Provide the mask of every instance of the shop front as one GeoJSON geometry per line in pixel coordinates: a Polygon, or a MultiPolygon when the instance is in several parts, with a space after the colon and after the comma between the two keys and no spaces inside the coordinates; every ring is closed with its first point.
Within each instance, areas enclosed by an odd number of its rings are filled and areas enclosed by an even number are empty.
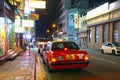
{"type": "Polygon", "coordinates": [[[0,17],[0,55],[3,55],[5,51],[5,21],[3,17],[0,17]]]}
{"type": "Polygon", "coordinates": [[[11,32],[14,32],[12,31],[11,31],[13,27],[12,28],[12,23],[10,19],[4,17],[0,17],[0,55],[3,55],[7,53],[9,51],[7,50],[13,47],[13,41],[10,41],[14,39],[12,39],[13,37],[11,36],[15,34],[11,32]]]}

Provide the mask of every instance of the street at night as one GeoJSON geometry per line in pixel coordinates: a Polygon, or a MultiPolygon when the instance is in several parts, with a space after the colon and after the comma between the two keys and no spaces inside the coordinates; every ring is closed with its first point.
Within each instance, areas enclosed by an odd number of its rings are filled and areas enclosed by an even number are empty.
{"type": "Polygon", "coordinates": [[[120,0],[0,0],[0,80],[120,80],[120,0]]]}
{"type": "MultiPolygon", "coordinates": [[[[120,75],[120,65],[119,60],[120,62],[120,56],[116,56],[107,54],[101,54],[100,51],[91,49],[83,49],[85,50],[89,53],[90,57],[90,63],[88,67],[81,69],[75,69],[61,70],[57,70],[52,72],[48,72],[46,68],[46,65],[42,63],[43,61],[42,57],[37,53],[37,48],[33,48],[32,51],[33,52],[39,56],[40,56],[40,59],[41,65],[39,66],[43,68],[41,69],[39,69],[37,66],[36,75],[37,79],[35,80],[40,80],[40,76],[44,78],[42,79],[49,80],[119,80],[120,78],[119,73],[120,75]],[[42,70],[42,74],[38,73],[40,72],[40,70],[42,70]]],[[[33,78],[34,80],[34,73],[33,69],[35,68],[34,65],[34,57],[29,59],[29,55],[28,53],[26,58],[25,56],[24,58],[25,54],[21,55],[19,55],[15,60],[6,62],[6,63],[1,66],[0,67],[0,80],[21,80],[19,79],[26,80],[31,80],[33,78]],[[18,65],[16,66],[12,67],[14,66],[12,65],[18,65]],[[32,59],[32,62],[28,62],[31,61],[32,59]]],[[[37,62],[36,64],[38,64],[37,62]]]]}
{"type": "Polygon", "coordinates": [[[101,54],[100,51],[96,50],[86,49],[84,50],[87,50],[90,56],[90,63],[88,67],[81,70],[77,69],[69,70],[63,70],[57,71],[50,73],[47,72],[45,68],[46,74],[46,76],[47,80],[119,80],[120,78],[119,73],[120,75],[120,65],[119,60],[120,62],[120,56],[116,56],[105,54],[101,54]]]}

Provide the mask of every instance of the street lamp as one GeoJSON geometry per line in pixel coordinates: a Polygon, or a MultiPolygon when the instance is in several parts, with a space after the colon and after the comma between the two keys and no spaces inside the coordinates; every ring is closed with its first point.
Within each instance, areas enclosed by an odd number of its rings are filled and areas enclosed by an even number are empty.
{"type": "Polygon", "coordinates": [[[56,24],[53,24],[52,27],[55,28],[56,26],[56,24]]]}
{"type": "Polygon", "coordinates": [[[52,36],[51,34],[52,38],[55,38],[52,40],[56,39],[57,35],[57,26],[54,22],[52,25],[52,36]]]}
{"type": "Polygon", "coordinates": [[[53,25],[52,23],[52,34],[54,37],[54,31],[56,27],[56,26],[55,22],[53,25]]]}
{"type": "Polygon", "coordinates": [[[49,33],[50,31],[48,28],[46,32],[49,33]]]}

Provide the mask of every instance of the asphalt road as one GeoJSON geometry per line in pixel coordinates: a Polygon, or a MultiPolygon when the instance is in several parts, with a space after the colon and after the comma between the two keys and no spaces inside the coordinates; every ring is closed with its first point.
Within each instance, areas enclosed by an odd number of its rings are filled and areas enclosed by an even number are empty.
{"type": "MultiPolygon", "coordinates": [[[[84,68],[81,70],[76,69],[64,70],[55,71],[51,73],[48,72],[46,68],[45,64],[42,63],[42,57],[40,57],[40,61],[37,62],[40,63],[40,69],[39,66],[36,70],[36,75],[39,75],[37,79],[35,80],[43,80],[41,79],[43,76],[45,80],[120,80],[120,56],[116,56],[108,54],[101,54],[98,50],[84,49],[85,50],[89,53],[90,59],[90,63],[88,67],[84,68]],[[39,73],[40,72],[42,73],[39,73]],[[39,77],[40,76],[40,79],[39,77]]],[[[33,73],[34,58],[31,54],[31,59],[29,58],[29,54],[25,53],[27,54],[23,56],[18,56],[15,60],[11,61],[8,62],[0,66],[0,80],[32,80],[30,79],[33,73]]],[[[37,48],[33,49],[31,49],[35,51],[33,52],[37,54],[37,48]]]]}
{"type": "Polygon", "coordinates": [[[116,56],[108,54],[101,54],[98,50],[84,49],[85,50],[89,53],[90,58],[90,62],[89,66],[81,70],[74,69],[70,70],[63,70],[57,71],[50,73],[47,71],[45,64],[44,67],[44,74],[46,78],[46,80],[120,80],[120,56],[116,56]]]}

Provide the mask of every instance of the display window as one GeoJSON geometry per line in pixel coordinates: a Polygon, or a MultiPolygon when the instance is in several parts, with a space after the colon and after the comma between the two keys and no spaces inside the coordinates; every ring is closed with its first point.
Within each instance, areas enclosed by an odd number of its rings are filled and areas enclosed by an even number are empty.
{"type": "Polygon", "coordinates": [[[4,54],[5,50],[5,22],[3,17],[0,17],[0,55],[4,54]]]}

